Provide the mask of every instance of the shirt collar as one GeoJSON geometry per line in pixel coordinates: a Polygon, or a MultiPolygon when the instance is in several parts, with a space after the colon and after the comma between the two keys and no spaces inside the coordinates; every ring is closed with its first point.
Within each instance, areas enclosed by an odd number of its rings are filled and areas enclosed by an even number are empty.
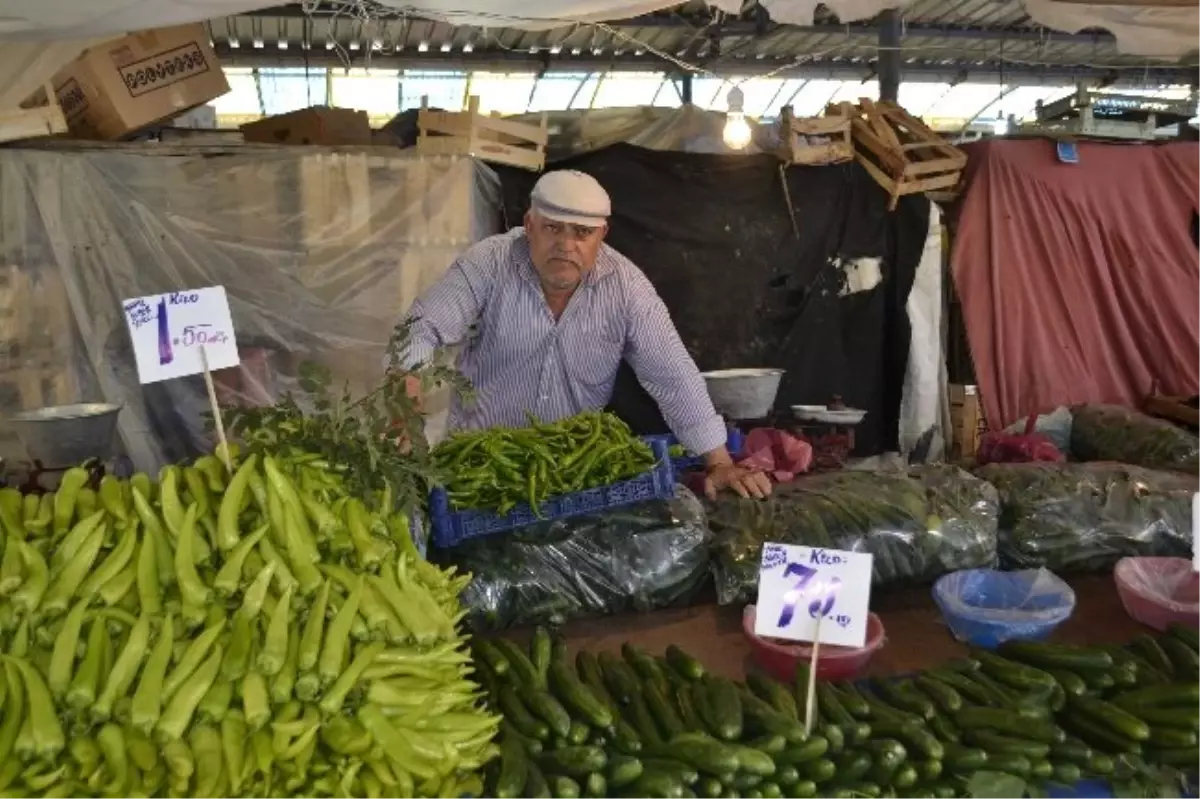
{"type": "MultiPolygon", "coordinates": [[[[599,249],[596,263],[581,285],[592,288],[615,271],[613,249],[603,242],[599,249]]],[[[541,283],[531,259],[528,239],[523,230],[518,240],[517,253],[520,271],[523,277],[531,282],[540,289],[541,283]]]]}

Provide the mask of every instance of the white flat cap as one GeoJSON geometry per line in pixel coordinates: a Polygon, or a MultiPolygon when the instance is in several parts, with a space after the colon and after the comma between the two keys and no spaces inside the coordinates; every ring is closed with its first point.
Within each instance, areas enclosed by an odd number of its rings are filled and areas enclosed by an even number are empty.
{"type": "Polygon", "coordinates": [[[602,186],[592,176],[576,170],[558,170],[544,174],[536,183],[531,193],[531,208],[543,217],[570,224],[598,227],[605,225],[611,213],[611,205],[609,196],[602,186]]]}

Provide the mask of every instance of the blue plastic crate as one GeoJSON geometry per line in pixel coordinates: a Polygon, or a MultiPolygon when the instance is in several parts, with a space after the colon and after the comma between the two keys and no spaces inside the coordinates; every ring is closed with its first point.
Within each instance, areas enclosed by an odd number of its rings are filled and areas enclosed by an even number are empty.
{"type": "Polygon", "coordinates": [[[435,546],[449,548],[468,540],[551,520],[601,512],[608,509],[652,499],[668,499],[674,496],[675,478],[665,436],[645,437],[658,463],[652,470],[631,479],[593,489],[551,497],[541,506],[541,517],[536,515],[528,504],[520,504],[503,517],[488,512],[471,510],[451,511],[447,492],[441,488],[434,488],[430,496],[430,512],[435,546]]]}
{"type": "MultiPolygon", "coordinates": [[[[726,446],[731,455],[735,458],[739,455],[744,445],[744,436],[740,429],[730,425],[727,429],[727,439],[726,446]]],[[[704,459],[700,456],[685,456],[677,458],[672,458],[671,462],[676,475],[688,470],[701,467],[704,459]]],[[[665,436],[669,446],[679,444],[678,440],[673,436],[665,436]]]]}

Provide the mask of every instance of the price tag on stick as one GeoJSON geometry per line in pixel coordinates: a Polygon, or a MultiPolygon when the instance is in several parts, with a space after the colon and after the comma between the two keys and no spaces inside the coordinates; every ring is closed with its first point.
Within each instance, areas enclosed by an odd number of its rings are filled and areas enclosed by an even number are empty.
{"type": "Polygon", "coordinates": [[[228,456],[228,447],[211,371],[240,365],[240,359],[230,311],[224,287],[213,287],[128,299],[121,304],[131,338],[140,382],[146,384],[198,374],[203,374],[217,432],[221,456],[228,468],[232,469],[228,456]]]}
{"type": "Polygon", "coordinates": [[[755,634],[764,637],[816,642],[820,620],[820,644],[860,647],[865,644],[871,583],[873,558],[871,554],[767,542],[762,552],[755,625],[755,634]]]}

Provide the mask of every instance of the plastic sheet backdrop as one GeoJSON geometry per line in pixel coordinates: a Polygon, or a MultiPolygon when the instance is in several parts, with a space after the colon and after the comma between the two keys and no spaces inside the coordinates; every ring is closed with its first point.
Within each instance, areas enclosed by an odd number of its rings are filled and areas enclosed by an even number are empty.
{"type": "Polygon", "coordinates": [[[955,570],[992,566],[996,558],[997,496],[989,484],[952,465],[913,466],[906,472],[846,471],[817,474],[776,486],[771,498],[764,501],[725,496],[708,505],[709,523],[716,538],[715,579],[720,604],[751,602],[756,596],[762,544],[768,542],[824,547],[871,553],[874,557],[873,583],[877,585],[925,582],[955,570]]]}
{"type": "MultiPolygon", "coordinates": [[[[55,403],[102,400],[124,404],[119,430],[124,447],[139,468],[150,469],[205,448],[208,438],[200,417],[208,408],[202,377],[140,386],[120,308],[121,299],[193,287],[226,286],[243,365],[215,373],[222,402],[265,403],[294,386],[298,363],[311,358],[330,366],[336,382],[359,392],[379,381],[389,332],[418,294],[441,276],[461,251],[498,228],[498,185],[491,170],[470,158],[423,158],[389,151],[255,146],[217,149],[136,145],[80,146],[38,150],[0,150],[0,291],[7,293],[0,364],[0,396],[7,411],[55,403]]],[[[445,398],[431,398],[431,410],[444,422],[445,398]]]]}
{"type": "Polygon", "coordinates": [[[505,535],[478,539],[442,553],[442,557],[475,576],[461,597],[473,626],[481,631],[535,624],[560,624],[569,619],[655,609],[687,603],[708,579],[710,535],[701,503],[688,489],[679,486],[674,500],[645,502],[618,508],[599,515],[570,518],[533,525],[505,535]]]}
{"type": "Polygon", "coordinates": [[[1196,434],[1183,429],[1165,420],[1156,418],[1127,407],[1115,405],[1086,404],[1072,408],[1073,419],[1071,427],[1070,442],[1072,454],[1082,460],[1109,460],[1135,464],[1149,468],[1184,471],[1196,474],[1200,469],[1200,439],[1196,434]]]}
{"type": "Polygon", "coordinates": [[[1198,487],[1196,478],[1176,472],[1157,471],[1121,463],[1053,463],[992,464],[976,469],[975,474],[992,483],[999,493],[1001,504],[999,542],[1001,565],[1006,568],[1046,567],[1058,573],[1106,570],[1124,556],[1167,556],[1190,557],[1192,542],[1192,497],[1198,487]]]}

